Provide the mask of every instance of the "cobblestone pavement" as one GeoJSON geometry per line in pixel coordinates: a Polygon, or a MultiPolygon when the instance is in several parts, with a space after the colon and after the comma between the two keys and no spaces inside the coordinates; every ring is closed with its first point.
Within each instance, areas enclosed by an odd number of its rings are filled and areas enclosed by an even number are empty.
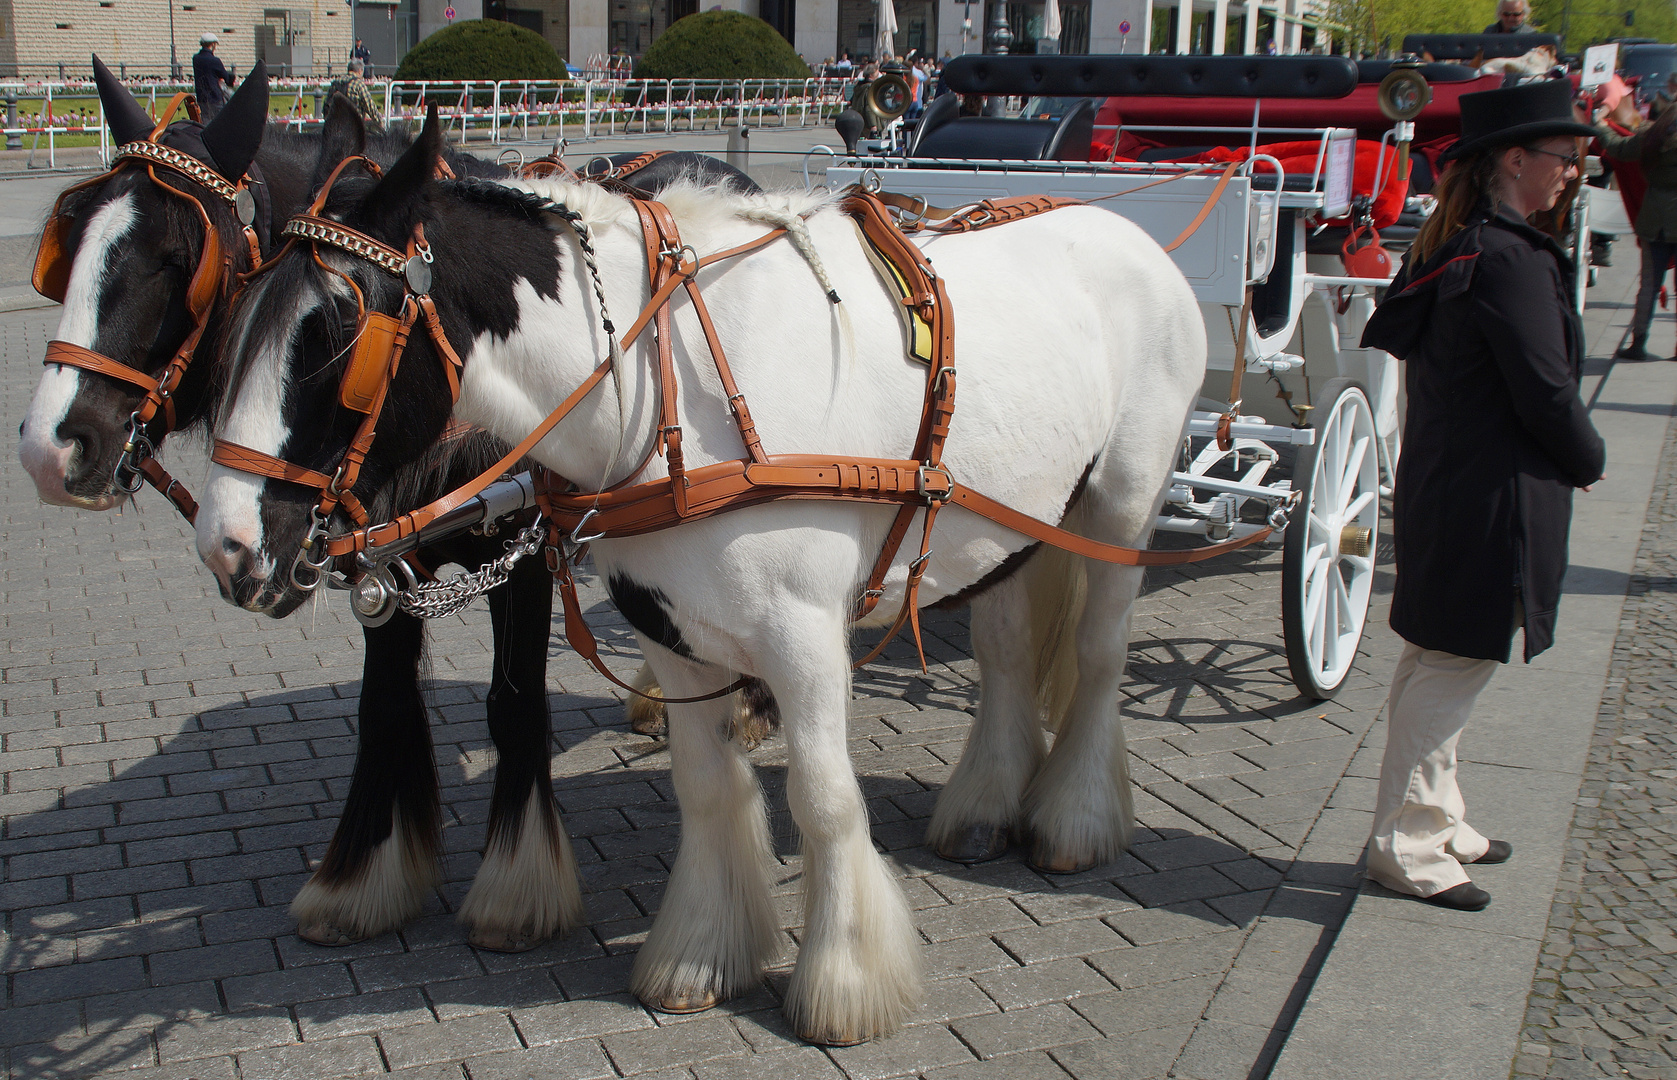
{"type": "Polygon", "coordinates": [[[1547,934],[1529,1000],[1521,1049],[1512,1069],[1515,1077],[1633,1077],[1637,1080],[1677,1080],[1677,836],[1677,639],[1677,431],[1675,423],[1668,433],[1613,656],[1547,934]]]}
{"type": "MultiPolygon", "coordinates": [[[[1280,639],[1278,551],[1237,554],[1197,569],[1152,575],[1137,617],[1124,707],[1142,827],[1122,861],[1073,878],[1037,875],[1015,855],[974,869],[939,861],[920,843],[936,794],[960,749],[977,691],[963,617],[931,621],[929,676],[900,647],[857,679],[851,743],[879,843],[895,861],[925,940],[926,1003],[903,1033],[865,1046],[821,1051],[792,1039],[778,1008],[786,967],[759,992],[694,1018],[655,1016],[624,995],[632,955],[649,927],[678,840],[677,815],[661,745],[628,733],[610,686],[557,646],[551,671],[557,793],[583,865],[589,926],[532,952],[511,957],[472,950],[452,917],[479,862],[493,761],[483,721],[490,630],[481,610],[433,625],[434,730],[446,817],[445,882],[423,916],[399,933],[337,951],[300,943],[285,908],[325,849],[350,778],[361,637],[340,599],[277,624],[224,605],[192,551],[186,528],[150,493],[121,517],[42,507],[10,454],[0,466],[0,673],[4,946],[0,1036],[10,1077],[261,1080],[390,1072],[425,1080],[548,1077],[1004,1078],[1241,1077],[1265,1073],[1352,898],[1367,816],[1335,809],[1350,794],[1367,801],[1379,750],[1359,750],[1383,700],[1382,680],[1358,670],[1336,703],[1303,704],[1288,682],[1280,639]]],[[[19,424],[56,312],[0,314],[0,426],[19,424]]],[[[789,956],[798,934],[798,855],[784,808],[782,745],[772,739],[756,755],[775,815],[789,956]]],[[[594,594],[598,630],[631,671],[633,642],[594,594]]],[[[1380,601],[1366,647],[1383,673],[1394,654],[1380,601]]]]}

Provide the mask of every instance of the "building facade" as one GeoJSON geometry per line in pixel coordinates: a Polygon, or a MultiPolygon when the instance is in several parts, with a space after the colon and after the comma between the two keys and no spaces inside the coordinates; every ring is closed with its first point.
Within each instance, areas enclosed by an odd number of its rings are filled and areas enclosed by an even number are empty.
{"type": "Polygon", "coordinates": [[[673,21],[697,11],[725,8],[759,16],[776,28],[812,66],[847,55],[856,60],[876,53],[881,2],[893,2],[897,25],[893,53],[950,56],[984,51],[999,6],[1005,15],[1012,53],[1291,53],[1326,47],[1329,39],[1312,0],[1060,0],[1062,32],[1054,42],[1044,37],[1045,0],[725,0],[574,0],[0,0],[0,76],[86,77],[89,53],[97,53],[114,69],[138,76],[165,76],[172,62],[187,73],[201,33],[210,29],[222,39],[217,54],[236,72],[246,71],[260,56],[275,74],[324,76],[341,73],[355,39],[361,39],[373,55],[375,74],[387,74],[414,43],[455,21],[488,17],[510,21],[542,34],[569,63],[595,67],[611,54],[640,55],[673,21]]]}

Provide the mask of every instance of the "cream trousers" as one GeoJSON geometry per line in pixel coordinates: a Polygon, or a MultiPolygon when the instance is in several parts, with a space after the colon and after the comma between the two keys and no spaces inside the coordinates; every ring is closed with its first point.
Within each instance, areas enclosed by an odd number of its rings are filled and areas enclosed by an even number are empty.
{"type": "Polygon", "coordinates": [[[1475,701],[1499,665],[1494,661],[1467,658],[1406,643],[1394,675],[1389,695],[1387,744],[1382,765],[1374,824],[1367,855],[1368,876],[1395,890],[1426,898],[1471,880],[1462,866],[1487,853],[1489,841],[1465,822],[1465,804],[1456,781],[1456,746],[1475,701]]]}

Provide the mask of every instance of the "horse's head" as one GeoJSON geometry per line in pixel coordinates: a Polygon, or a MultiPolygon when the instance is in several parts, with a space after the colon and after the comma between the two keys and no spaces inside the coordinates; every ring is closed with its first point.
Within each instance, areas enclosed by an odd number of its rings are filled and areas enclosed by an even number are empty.
{"type": "MultiPolygon", "coordinates": [[[[156,124],[96,56],[92,62],[104,110],[116,145],[141,144],[153,157],[122,157],[106,175],[66,190],[46,225],[36,269],[36,287],[64,304],[55,342],[20,432],[19,456],[44,502],[95,509],[115,507],[127,494],[132,478],[114,483],[129,438],[131,421],[147,392],[126,373],[155,381],[184,347],[196,347],[198,331],[226,296],[230,269],[250,270],[250,256],[239,216],[252,217],[258,196],[236,191],[263,139],[269,98],[265,69],[261,62],[211,123],[175,122],[149,143],[156,124]],[[82,366],[56,360],[80,359],[82,366]]],[[[198,419],[208,398],[209,373],[188,367],[171,395],[175,427],[198,419]]],[[[157,439],[167,432],[164,415],[145,434],[157,439]]]]}
{"type": "MultiPolygon", "coordinates": [[[[312,207],[286,226],[293,242],[248,282],[231,312],[226,340],[229,381],[216,416],[217,450],[197,521],[198,552],[217,577],[225,599],[280,618],[297,607],[320,577],[297,564],[304,541],[364,524],[358,513],[399,467],[417,458],[441,436],[452,408],[453,371],[417,300],[431,294],[431,244],[459,247],[473,242],[435,218],[435,175],[443,146],[434,108],[416,142],[381,177],[362,157],[364,136],[351,111],[339,109],[323,134],[319,175],[330,177],[312,207]]],[[[457,316],[477,282],[444,280],[460,271],[437,262],[435,290],[447,337],[464,349],[471,337],[457,316]]]]}

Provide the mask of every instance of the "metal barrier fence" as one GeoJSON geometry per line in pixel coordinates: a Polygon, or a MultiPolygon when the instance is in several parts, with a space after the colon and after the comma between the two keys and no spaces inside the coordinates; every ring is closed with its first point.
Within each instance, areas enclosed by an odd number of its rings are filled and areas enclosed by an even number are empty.
{"type": "MultiPolygon", "coordinates": [[[[657,135],[721,129],[732,127],[818,127],[846,105],[850,79],[811,79],[797,80],[506,80],[489,82],[389,81],[371,83],[376,97],[381,89],[386,122],[416,124],[434,102],[451,138],[463,144],[475,140],[493,144],[629,134],[657,135]]],[[[5,149],[30,151],[26,166],[32,169],[44,139],[48,167],[56,167],[60,137],[96,138],[101,162],[108,159],[111,147],[96,89],[90,82],[0,82],[5,108],[5,149]]],[[[271,79],[274,120],[302,130],[320,124],[324,98],[333,79],[271,79]]],[[[161,80],[128,84],[154,117],[177,91],[191,91],[192,83],[161,80]]]]}

